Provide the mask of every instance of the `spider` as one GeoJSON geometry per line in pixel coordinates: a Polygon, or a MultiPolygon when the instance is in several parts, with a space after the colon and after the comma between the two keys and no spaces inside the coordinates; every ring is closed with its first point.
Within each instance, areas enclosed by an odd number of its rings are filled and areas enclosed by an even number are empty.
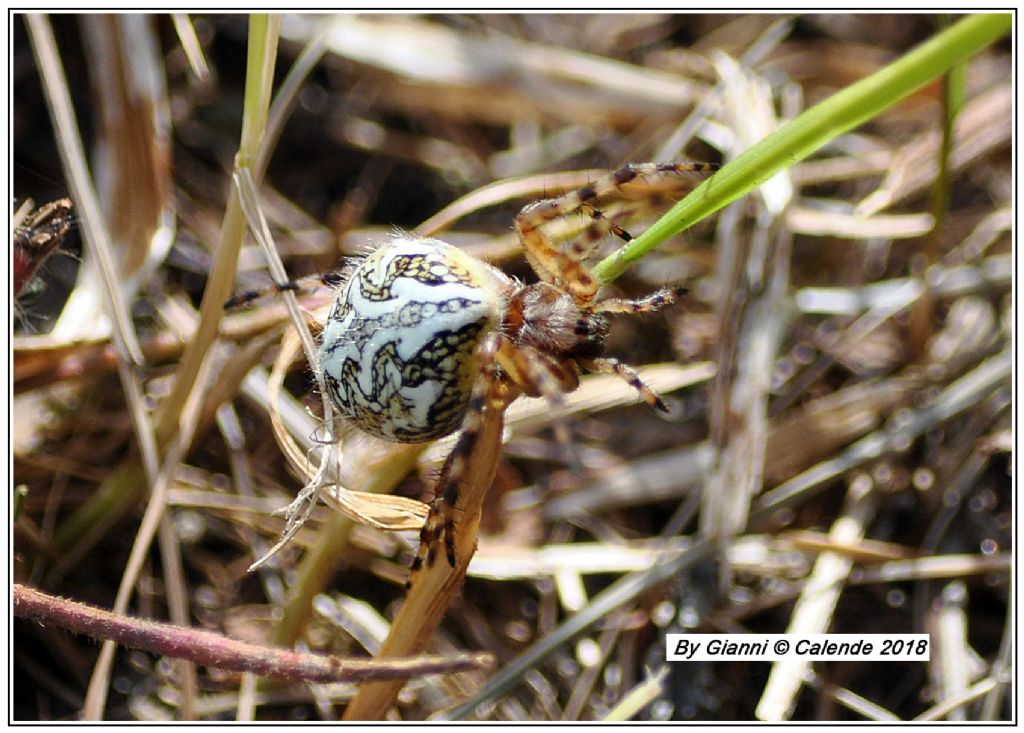
{"type": "Polygon", "coordinates": [[[421,547],[411,571],[433,561],[442,543],[448,563],[456,567],[454,535],[460,478],[479,437],[486,398],[495,380],[508,380],[526,395],[546,398],[557,407],[578,385],[581,371],[614,373],[628,382],[651,407],[665,411],[666,406],[629,366],[601,354],[612,314],[653,312],[672,304],[686,289],[666,287],[639,299],[598,298],[599,283],[584,261],[602,236],[610,232],[628,240],[628,234],[602,214],[593,203],[638,177],[687,173],[708,174],[717,168],[709,163],[630,164],[574,192],[526,205],[515,218],[515,226],[527,259],[540,281],[526,285],[455,247],[434,239],[399,236],[364,258],[341,287],[323,329],[318,357],[325,387],[335,406],[361,430],[390,441],[414,443],[430,441],[461,430],[421,535],[421,547]],[[579,210],[594,219],[583,240],[561,247],[544,231],[547,224],[579,210]]]}

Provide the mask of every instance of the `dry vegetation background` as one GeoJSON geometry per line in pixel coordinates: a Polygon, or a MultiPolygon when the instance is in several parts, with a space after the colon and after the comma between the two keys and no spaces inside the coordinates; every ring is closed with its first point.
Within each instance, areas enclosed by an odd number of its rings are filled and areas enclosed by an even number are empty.
{"type": "MultiPolygon", "coordinates": [[[[1007,719],[1011,714],[1011,238],[1010,53],[1006,41],[971,59],[963,76],[963,101],[943,167],[943,88],[934,83],[646,257],[614,283],[621,294],[642,295],[669,281],[691,286],[684,303],[656,316],[617,319],[607,352],[639,367],[676,408],[664,419],[612,381],[589,381],[569,405],[583,473],[567,470],[544,405],[509,413],[503,457],[486,500],[477,557],[427,652],[489,652],[493,667],[412,679],[387,715],[416,721],[470,700],[457,714],[488,720],[749,720],[758,715],[799,719],[1007,719]],[[835,662],[797,669],[747,662],[664,664],[664,633],[783,631],[932,634],[932,662],[835,662]],[[696,541],[703,532],[725,537],[717,547],[696,541]]],[[[347,17],[297,87],[267,169],[262,203],[290,274],[320,273],[397,228],[411,230],[461,196],[477,192],[446,238],[521,277],[529,277],[510,228],[518,207],[558,185],[545,173],[615,167],[630,161],[689,159],[724,162],[805,108],[882,67],[941,28],[935,16],[481,15],[347,17]],[[526,182],[487,194],[480,187],[520,175],[526,182]]],[[[246,569],[275,542],[283,523],[268,513],[289,503],[302,485],[275,442],[264,381],[284,333],[283,308],[274,299],[226,316],[197,410],[195,434],[165,488],[166,522],[144,562],[128,611],[263,644],[295,642],[300,650],[363,657],[378,650],[399,605],[415,540],[346,521],[322,504],[288,547],[256,573],[246,569]]],[[[100,195],[125,281],[140,279],[137,293],[126,292],[143,353],[144,416],[157,414],[191,334],[220,230],[240,128],[248,24],[240,15],[192,18],[211,75],[197,80],[169,16],[129,27],[152,36],[154,55],[130,64],[166,80],[166,135],[146,126],[148,102],[112,121],[99,114],[119,77],[98,72],[116,27],[52,17],[56,41],[93,170],[118,182],[100,195]]],[[[74,344],[96,320],[51,331],[79,267],[77,226],[24,302],[15,329],[14,485],[28,487],[14,520],[14,582],[111,609],[150,493],[110,342],[74,344]]],[[[55,626],[14,622],[12,718],[67,721],[81,713],[89,684],[106,689],[105,719],[335,720],[354,696],[354,684],[286,683],[118,648],[111,671],[95,681],[99,645],[55,626]]],[[[15,194],[42,203],[68,194],[25,24],[15,19],[13,51],[15,194]]],[[[355,442],[346,476],[352,487],[396,483],[390,493],[425,499],[444,448],[399,455],[355,442]]],[[[284,21],[274,88],[328,19],[284,21]]],[[[297,363],[285,383],[298,424],[319,409],[308,372],[297,363]]],[[[256,247],[244,247],[234,290],[269,282],[256,247]]],[[[636,235],[665,207],[645,193],[626,227],[636,235]]]]}

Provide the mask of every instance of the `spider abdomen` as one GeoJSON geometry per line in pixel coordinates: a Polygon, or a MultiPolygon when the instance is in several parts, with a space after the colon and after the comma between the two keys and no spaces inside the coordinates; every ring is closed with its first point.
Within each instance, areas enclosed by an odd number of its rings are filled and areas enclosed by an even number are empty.
{"type": "Polygon", "coordinates": [[[483,337],[500,323],[504,295],[510,283],[505,275],[456,248],[433,239],[396,239],[365,258],[339,293],[323,330],[319,355],[325,386],[336,407],[365,432],[396,442],[424,442],[452,433],[458,428],[465,414],[477,369],[476,350],[483,337]]]}

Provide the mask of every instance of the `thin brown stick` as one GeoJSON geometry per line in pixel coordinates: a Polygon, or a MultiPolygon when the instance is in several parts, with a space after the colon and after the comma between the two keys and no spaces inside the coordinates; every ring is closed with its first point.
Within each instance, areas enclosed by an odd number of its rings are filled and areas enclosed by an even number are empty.
{"type": "Polygon", "coordinates": [[[99,639],[114,641],[125,646],[222,669],[251,672],[261,676],[290,680],[317,682],[359,682],[404,679],[416,675],[454,672],[491,666],[493,659],[487,654],[435,655],[401,659],[372,660],[310,654],[240,642],[215,633],[119,615],[74,601],[48,595],[16,583],[13,588],[13,607],[16,616],[58,626],[99,639]]]}

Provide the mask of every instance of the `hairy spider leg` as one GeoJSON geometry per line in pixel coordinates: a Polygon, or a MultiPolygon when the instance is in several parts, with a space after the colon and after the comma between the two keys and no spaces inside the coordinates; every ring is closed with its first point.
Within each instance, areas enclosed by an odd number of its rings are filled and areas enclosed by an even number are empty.
{"type": "MultiPolygon", "coordinates": [[[[560,414],[564,405],[563,393],[578,385],[578,377],[573,368],[563,365],[530,346],[515,346],[503,335],[495,333],[488,336],[480,348],[481,374],[474,386],[463,422],[461,434],[437,483],[442,487],[435,498],[434,504],[421,533],[421,546],[412,566],[412,572],[435,561],[437,546],[443,543],[447,560],[452,567],[456,567],[455,530],[456,512],[459,496],[459,485],[466,468],[466,464],[476,445],[491,388],[499,373],[497,366],[527,394],[544,397],[551,402],[560,414]]],[[[563,421],[555,421],[556,437],[563,446],[572,446],[567,424],[563,421]]],[[[579,464],[578,455],[572,454],[571,461],[579,464]]]]}
{"type": "MultiPolygon", "coordinates": [[[[594,312],[600,313],[619,314],[623,313],[636,314],[655,312],[671,304],[688,292],[688,288],[676,286],[663,288],[639,299],[609,298],[594,304],[591,308],[594,312]]],[[[577,359],[581,367],[593,372],[615,374],[636,390],[644,401],[653,407],[667,413],[668,408],[658,395],[645,384],[634,369],[616,359],[608,357],[577,359]]]]}
{"type": "MultiPolygon", "coordinates": [[[[629,219],[645,209],[642,205],[628,206],[617,206],[613,212],[609,214],[609,209],[600,209],[589,203],[581,206],[580,211],[592,220],[580,235],[568,242],[564,247],[567,254],[574,259],[579,260],[585,259],[591,255],[599,243],[609,234],[613,235],[624,243],[628,243],[633,240],[633,236],[617,222],[629,219]]],[[[651,196],[652,201],[659,200],[660,197],[651,196]]]]}
{"type": "Polygon", "coordinates": [[[666,287],[638,299],[608,298],[595,303],[591,309],[597,313],[623,314],[638,314],[656,312],[673,303],[688,292],[688,288],[680,286],[666,287]]]}
{"type": "Polygon", "coordinates": [[[617,191],[624,185],[638,178],[664,177],[672,175],[689,174],[708,175],[720,167],[714,164],[698,162],[680,162],[678,163],[643,163],[626,165],[613,172],[596,179],[587,185],[558,197],[540,201],[526,209],[530,209],[529,214],[524,217],[525,211],[520,214],[529,228],[535,228],[545,223],[574,212],[606,195],[617,191]]]}
{"type": "Polygon", "coordinates": [[[555,438],[561,449],[567,464],[578,472],[582,472],[582,461],[572,437],[569,424],[566,418],[564,394],[572,391],[579,385],[579,377],[575,366],[570,362],[559,362],[531,346],[514,346],[505,339],[496,356],[496,360],[505,372],[527,395],[544,397],[551,405],[554,413],[552,425],[555,438]]]}
{"type": "Polygon", "coordinates": [[[629,234],[602,215],[592,204],[599,198],[640,177],[662,176],[685,173],[710,174],[719,168],[715,164],[692,162],[659,164],[649,163],[626,165],[610,174],[597,179],[588,185],[559,197],[532,203],[521,209],[514,222],[528,260],[541,279],[547,282],[557,282],[567,289],[579,303],[592,302],[600,284],[581,259],[593,248],[585,244],[569,254],[556,247],[542,229],[545,224],[589,206],[596,222],[608,222],[610,231],[621,237],[629,234]]]}
{"type": "Polygon", "coordinates": [[[563,246],[571,257],[578,259],[585,259],[591,255],[600,241],[610,234],[627,244],[634,239],[632,234],[619,223],[653,210],[661,210],[676,203],[679,199],[669,192],[651,191],[645,193],[641,199],[631,204],[618,203],[614,206],[599,208],[589,202],[580,207],[580,212],[592,220],[580,236],[576,237],[563,246]]]}
{"type": "Polygon", "coordinates": [[[478,349],[478,353],[481,373],[473,385],[466,412],[462,422],[461,432],[438,480],[439,490],[422,529],[420,546],[412,564],[407,587],[411,585],[413,576],[425,563],[429,565],[434,562],[438,545],[443,541],[446,557],[452,567],[456,567],[455,528],[455,513],[459,496],[458,483],[465,471],[468,460],[477,446],[492,389],[499,376],[496,356],[505,338],[497,331],[485,337],[478,349]]]}
{"type": "Polygon", "coordinates": [[[669,412],[668,407],[658,395],[646,385],[635,370],[617,359],[609,357],[587,359],[578,359],[579,364],[590,372],[615,374],[636,390],[644,401],[650,406],[663,412],[669,412]]]}
{"type": "Polygon", "coordinates": [[[276,296],[289,291],[298,294],[309,294],[323,287],[338,288],[347,280],[350,271],[345,269],[319,273],[281,283],[274,283],[264,288],[245,291],[236,294],[224,303],[224,308],[230,310],[243,307],[263,298],[276,296]]]}
{"type": "Polygon", "coordinates": [[[550,199],[529,204],[520,211],[515,220],[517,230],[525,255],[531,266],[541,280],[565,288],[578,303],[587,303],[592,301],[599,287],[599,282],[584,263],[564,252],[551,241],[541,228],[546,223],[574,210],[563,212],[559,205],[560,199],[550,199]]]}

